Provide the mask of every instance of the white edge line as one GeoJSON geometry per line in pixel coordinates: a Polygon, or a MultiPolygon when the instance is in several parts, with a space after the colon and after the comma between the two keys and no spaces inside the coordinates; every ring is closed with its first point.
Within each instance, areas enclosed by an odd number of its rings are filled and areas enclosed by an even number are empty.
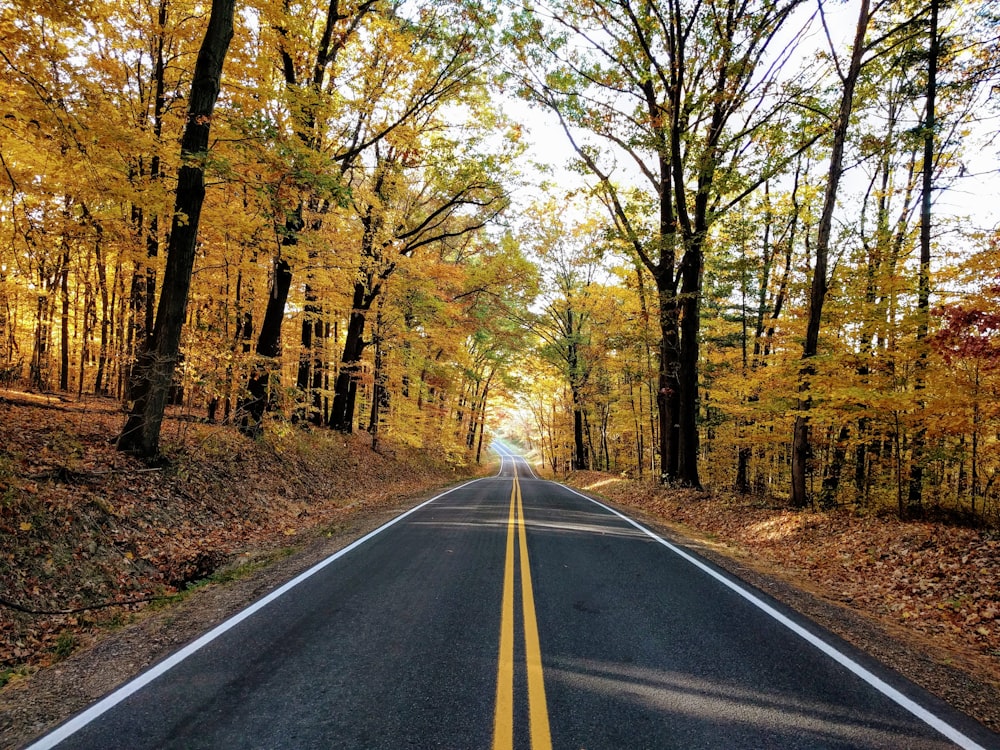
{"type": "Polygon", "coordinates": [[[445,491],[399,515],[316,564],[253,604],[217,626],[183,648],[136,677],[40,739],[25,748],[25,750],[48,750],[78,731],[205,646],[321,570],[403,519],[442,497],[480,480],[474,479],[445,491]]]}
{"type": "Polygon", "coordinates": [[[709,566],[696,557],[673,544],[624,514],[565,485],[560,485],[570,492],[590,501],[617,516],[724,585],[745,599],[791,631],[828,656],[897,704],[965,750],[987,750],[945,721],[911,699],[848,656],[798,624],[751,592],[709,566]]]}
{"type": "Polygon", "coordinates": [[[522,456],[514,453],[507,447],[505,442],[499,439],[494,439],[491,445],[491,449],[501,457],[501,474],[503,467],[503,458],[511,458],[516,475],[517,469],[517,459],[521,460],[530,474],[532,479],[540,479],[533,470],[529,462],[522,456]],[[498,445],[508,452],[502,454],[497,448],[498,445]]]}
{"type": "Polygon", "coordinates": [[[521,458],[533,479],[538,479],[538,477],[533,470],[529,462],[522,455],[521,458]]]}

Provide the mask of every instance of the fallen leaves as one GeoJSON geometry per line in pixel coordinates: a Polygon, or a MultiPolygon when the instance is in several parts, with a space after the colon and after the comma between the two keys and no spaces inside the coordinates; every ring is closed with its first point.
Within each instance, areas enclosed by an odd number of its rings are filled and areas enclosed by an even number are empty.
{"type": "MultiPolygon", "coordinates": [[[[324,431],[287,430],[259,441],[248,440],[229,428],[185,422],[185,444],[178,444],[172,430],[165,431],[166,466],[153,469],[116,451],[109,441],[123,423],[117,403],[107,400],[42,407],[8,393],[0,407],[0,473],[4,486],[0,508],[0,589],[5,597],[29,609],[53,611],[171,594],[211,575],[249,550],[262,554],[294,544],[300,537],[342,522],[354,507],[375,507],[453,480],[455,468],[399,447],[396,458],[371,451],[366,436],[345,437],[324,431]]],[[[56,660],[103,624],[128,622],[145,604],[137,603],[81,613],[75,617],[30,615],[0,606],[0,679],[56,660]]]]}

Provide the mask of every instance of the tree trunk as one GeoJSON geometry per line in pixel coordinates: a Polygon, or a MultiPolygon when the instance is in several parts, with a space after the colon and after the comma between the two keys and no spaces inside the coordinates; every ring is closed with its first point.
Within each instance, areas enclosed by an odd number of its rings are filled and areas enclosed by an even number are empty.
{"type": "Polygon", "coordinates": [[[573,468],[576,470],[588,470],[590,467],[588,452],[585,442],[584,435],[584,412],[582,404],[582,398],[577,388],[572,389],[574,433],[574,445],[573,468]]]}
{"type": "Polygon", "coordinates": [[[368,430],[372,437],[371,449],[377,451],[380,422],[380,417],[383,407],[388,409],[389,403],[389,393],[385,384],[384,361],[384,351],[381,343],[383,321],[380,307],[373,331],[372,342],[374,349],[373,386],[368,430]]]}
{"type": "MultiPolygon", "coordinates": [[[[68,239],[65,235],[68,227],[64,229],[62,245],[63,252],[61,257],[60,280],[61,310],[60,319],[60,390],[66,393],[69,389],[70,341],[69,329],[70,307],[69,282],[70,258],[70,247],[68,239]]],[[[68,204],[65,219],[69,220],[68,204]]]]}
{"type": "Polygon", "coordinates": [[[357,374],[365,347],[364,332],[367,313],[374,298],[366,291],[368,286],[360,281],[354,284],[353,304],[345,337],[340,369],[334,387],[334,398],[330,419],[330,428],[348,433],[353,431],[357,386],[357,374]]]}
{"type": "Polygon", "coordinates": [[[803,508],[809,504],[807,489],[808,462],[811,454],[809,412],[811,407],[810,380],[815,371],[811,360],[817,353],[822,311],[828,288],[827,270],[829,249],[832,233],[832,223],[843,166],[844,149],[853,106],[854,91],[861,70],[865,47],[864,43],[869,21],[870,0],[862,0],[859,12],[849,69],[842,79],[843,91],[837,118],[835,122],[827,183],[817,236],[815,266],[810,290],[808,319],[801,365],[798,410],[793,429],[791,468],[792,479],[791,502],[794,507],[803,508]]]}
{"type": "MultiPolygon", "coordinates": [[[[930,44],[928,56],[928,75],[925,122],[923,129],[923,157],[919,269],[917,310],[918,314],[917,340],[920,351],[914,367],[914,391],[919,395],[925,389],[925,373],[927,366],[927,353],[925,343],[929,328],[930,275],[931,267],[931,239],[932,201],[936,116],[937,71],[939,54],[938,25],[939,0],[930,0],[930,44]]],[[[923,481],[925,465],[926,428],[922,421],[917,426],[912,440],[910,478],[907,501],[906,515],[911,518],[918,518],[923,514],[922,499],[923,481]]],[[[918,418],[922,420],[926,401],[918,395],[918,418]]]]}
{"type": "Polygon", "coordinates": [[[205,193],[203,158],[208,149],[211,117],[219,93],[223,65],[233,33],[234,0],[213,0],[208,27],[198,55],[193,76],[189,110],[181,145],[182,166],[179,171],[174,214],[168,247],[164,281],[152,337],[142,350],[137,364],[138,374],[131,397],[133,403],[128,420],[118,442],[119,449],[145,457],[157,455],[163,416],[175,367],[179,357],[179,347],[194,263],[198,226],[205,193]]]}
{"type": "Polygon", "coordinates": [[[694,239],[685,253],[682,274],[681,300],[679,377],[678,460],[677,480],[685,486],[701,489],[698,469],[699,439],[698,429],[699,395],[699,350],[700,300],[702,273],[702,253],[700,239],[694,239]]]}
{"type": "Polygon", "coordinates": [[[323,412],[318,383],[322,382],[323,359],[321,343],[323,339],[323,308],[318,302],[318,297],[311,285],[307,284],[305,288],[305,297],[306,301],[301,329],[301,349],[296,382],[301,401],[296,410],[298,418],[319,426],[323,423],[323,412]]]}
{"type": "Polygon", "coordinates": [[[740,494],[747,495],[751,494],[752,490],[752,484],[750,480],[749,471],[750,461],[752,457],[752,450],[750,447],[742,446],[738,449],[738,461],[735,488],[740,494]]]}
{"type": "Polygon", "coordinates": [[[846,424],[840,430],[834,442],[833,456],[826,468],[822,484],[820,499],[820,506],[825,509],[833,508],[836,504],[836,499],[843,467],[846,457],[846,446],[850,431],[846,424]]]}
{"type": "Polygon", "coordinates": [[[111,328],[111,309],[109,303],[106,262],[103,251],[103,227],[95,222],[96,237],[94,246],[96,266],[101,305],[100,344],[98,359],[98,366],[94,381],[94,392],[98,395],[105,395],[107,391],[105,376],[108,359],[110,326],[111,328]]]}
{"type": "MultiPolygon", "coordinates": [[[[476,463],[479,464],[481,463],[481,457],[484,439],[485,426],[483,422],[480,428],[478,441],[476,453],[476,463]]],[[[484,405],[485,403],[485,394],[484,396],[484,405]]]]}
{"type": "MultiPolygon", "coordinates": [[[[115,394],[116,399],[122,399],[125,391],[125,368],[123,364],[130,351],[126,329],[128,322],[129,310],[124,287],[124,275],[122,259],[119,254],[116,261],[114,280],[112,286],[110,306],[112,323],[112,350],[116,352],[116,356],[112,358],[112,366],[115,384],[115,394]]],[[[110,382],[111,374],[105,379],[110,382]]]]}
{"type": "Polygon", "coordinates": [[[679,457],[679,425],[680,385],[678,377],[679,346],[677,325],[676,294],[672,284],[672,272],[669,271],[656,277],[660,311],[659,315],[660,335],[658,383],[657,399],[660,467],[660,480],[665,483],[676,479],[678,475],[679,457]]]}
{"type": "MultiPolygon", "coordinates": [[[[268,302],[255,349],[257,357],[247,383],[247,396],[239,400],[237,407],[241,432],[252,437],[258,436],[262,430],[264,414],[268,407],[271,374],[274,369],[281,350],[280,331],[292,276],[290,266],[284,258],[275,258],[268,302]]],[[[245,323],[244,336],[249,335],[249,326],[245,323]]]]}
{"type": "MultiPolygon", "coordinates": [[[[168,0],[160,0],[157,17],[158,29],[156,37],[156,56],[154,70],[153,132],[155,143],[159,145],[162,135],[163,116],[166,105],[164,48],[165,44],[165,28],[167,20],[168,0]]],[[[156,297],[156,269],[152,260],[159,256],[159,215],[154,211],[150,218],[146,236],[147,261],[144,285],[145,297],[145,321],[144,330],[148,336],[154,329],[154,313],[156,297]]],[[[158,153],[154,153],[150,159],[150,186],[154,186],[161,178],[161,161],[158,153]]]]}
{"type": "Polygon", "coordinates": [[[48,390],[49,384],[48,378],[49,366],[49,347],[51,331],[51,316],[49,298],[52,284],[50,278],[40,278],[40,286],[46,293],[37,295],[37,301],[35,309],[35,327],[34,342],[30,368],[30,382],[32,386],[41,391],[48,390]]]}

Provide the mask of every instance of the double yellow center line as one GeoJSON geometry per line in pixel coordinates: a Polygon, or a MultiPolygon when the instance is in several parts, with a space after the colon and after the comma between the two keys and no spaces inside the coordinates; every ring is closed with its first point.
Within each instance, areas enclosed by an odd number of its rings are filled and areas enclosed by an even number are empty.
{"type": "Polygon", "coordinates": [[[551,750],[551,742],[536,617],[530,572],[520,485],[515,471],[510,501],[507,532],[496,701],[494,721],[493,750],[512,750],[514,734],[514,633],[515,599],[515,536],[519,543],[520,572],[528,695],[530,740],[532,750],[551,750]]]}

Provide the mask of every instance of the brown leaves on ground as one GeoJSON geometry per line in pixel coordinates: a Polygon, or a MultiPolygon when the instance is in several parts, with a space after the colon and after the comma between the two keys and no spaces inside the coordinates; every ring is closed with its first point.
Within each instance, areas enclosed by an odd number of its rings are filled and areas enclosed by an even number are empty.
{"type": "Polygon", "coordinates": [[[111,441],[125,421],[115,402],[101,399],[78,403],[0,391],[0,597],[10,604],[0,605],[0,686],[8,679],[65,656],[102,625],[124,623],[152,597],[169,596],[223,568],[270,557],[314,534],[343,527],[356,507],[371,510],[454,479],[456,468],[399,447],[372,452],[369,438],[281,425],[260,442],[247,439],[231,428],[173,419],[164,426],[164,466],[150,466],[118,452],[111,441]],[[110,602],[134,602],[128,605],[103,607],[110,602]],[[45,614],[94,607],[67,614],[45,614]],[[11,604],[35,613],[18,611],[11,604]]]}
{"type": "Polygon", "coordinates": [[[981,678],[1000,685],[1000,536],[995,532],[928,523],[904,522],[894,518],[857,515],[845,509],[826,512],[803,512],[761,503],[759,498],[664,489],[598,472],[575,472],[571,484],[603,495],[620,504],[637,507],[669,523],[677,524],[734,554],[750,558],[823,597],[840,602],[892,626],[901,626],[921,637],[931,638],[935,644],[972,656],[981,678]]]}

